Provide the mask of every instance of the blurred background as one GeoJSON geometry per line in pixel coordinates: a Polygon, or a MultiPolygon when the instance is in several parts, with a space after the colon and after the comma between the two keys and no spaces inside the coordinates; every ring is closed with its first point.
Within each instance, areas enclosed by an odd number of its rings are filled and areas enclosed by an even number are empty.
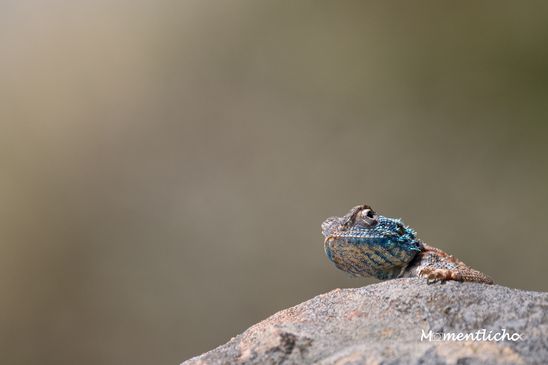
{"type": "Polygon", "coordinates": [[[548,274],[545,212],[548,205],[548,4],[544,2],[492,2],[152,1],[6,1],[0,2],[0,352],[4,364],[175,364],[222,344],[257,321],[333,288],[366,286],[376,280],[352,279],[330,265],[324,255],[320,224],[327,216],[343,214],[351,207],[366,201],[382,214],[404,218],[425,241],[449,252],[493,277],[501,285],[528,290],[548,291],[548,274]]]}

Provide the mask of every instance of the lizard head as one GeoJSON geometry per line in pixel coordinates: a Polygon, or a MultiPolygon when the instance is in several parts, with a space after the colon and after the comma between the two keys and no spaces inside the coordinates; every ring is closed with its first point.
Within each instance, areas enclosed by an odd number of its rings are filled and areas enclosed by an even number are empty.
{"type": "Polygon", "coordinates": [[[327,256],[338,268],[356,276],[372,276],[382,279],[394,277],[410,262],[417,252],[421,251],[422,245],[416,237],[415,231],[404,224],[400,219],[390,218],[378,214],[368,205],[364,204],[352,208],[347,214],[341,217],[331,217],[322,222],[322,232],[325,238],[324,245],[327,256]]]}

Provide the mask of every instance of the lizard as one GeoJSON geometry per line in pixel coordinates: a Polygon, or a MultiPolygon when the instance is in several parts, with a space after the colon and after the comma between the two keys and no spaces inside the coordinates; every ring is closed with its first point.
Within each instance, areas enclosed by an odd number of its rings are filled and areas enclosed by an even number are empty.
{"type": "Polygon", "coordinates": [[[463,262],[439,249],[428,245],[417,238],[416,232],[411,228],[405,225],[401,219],[390,218],[377,214],[367,203],[353,207],[345,216],[327,218],[321,226],[324,237],[324,249],[329,260],[339,269],[357,277],[373,277],[383,280],[405,277],[418,277],[427,279],[428,283],[445,281],[450,280],[493,284],[493,280],[486,275],[468,266],[463,262]]]}

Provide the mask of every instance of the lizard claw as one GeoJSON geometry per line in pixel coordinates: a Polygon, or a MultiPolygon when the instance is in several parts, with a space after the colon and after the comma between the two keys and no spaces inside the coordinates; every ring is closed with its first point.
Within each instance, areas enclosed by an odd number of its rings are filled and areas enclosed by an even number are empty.
{"type": "Polygon", "coordinates": [[[441,282],[445,281],[450,280],[462,281],[461,274],[456,270],[445,269],[437,268],[425,267],[420,269],[417,276],[427,279],[428,284],[429,283],[441,282]]]}

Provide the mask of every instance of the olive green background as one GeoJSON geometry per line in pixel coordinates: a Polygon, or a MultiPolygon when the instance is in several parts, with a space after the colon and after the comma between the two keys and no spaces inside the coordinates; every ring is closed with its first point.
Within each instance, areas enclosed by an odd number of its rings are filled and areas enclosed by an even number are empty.
{"type": "Polygon", "coordinates": [[[366,201],[382,214],[404,218],[425,242],[446,250],[493,277],[498,284],[529,290],[547,290],[548,122],[548,3],[540,1],[383,2],[333,1],[33,1],[2,1],[0,10],[0,353],[4,364],[175,364],[225,342],[254,323],[279,310],[335,288],[368,285],[375,280],[351,279],[334,268],[324,256],[320,224],[326,216],[343,214],[351,207],[366,201]]]}

